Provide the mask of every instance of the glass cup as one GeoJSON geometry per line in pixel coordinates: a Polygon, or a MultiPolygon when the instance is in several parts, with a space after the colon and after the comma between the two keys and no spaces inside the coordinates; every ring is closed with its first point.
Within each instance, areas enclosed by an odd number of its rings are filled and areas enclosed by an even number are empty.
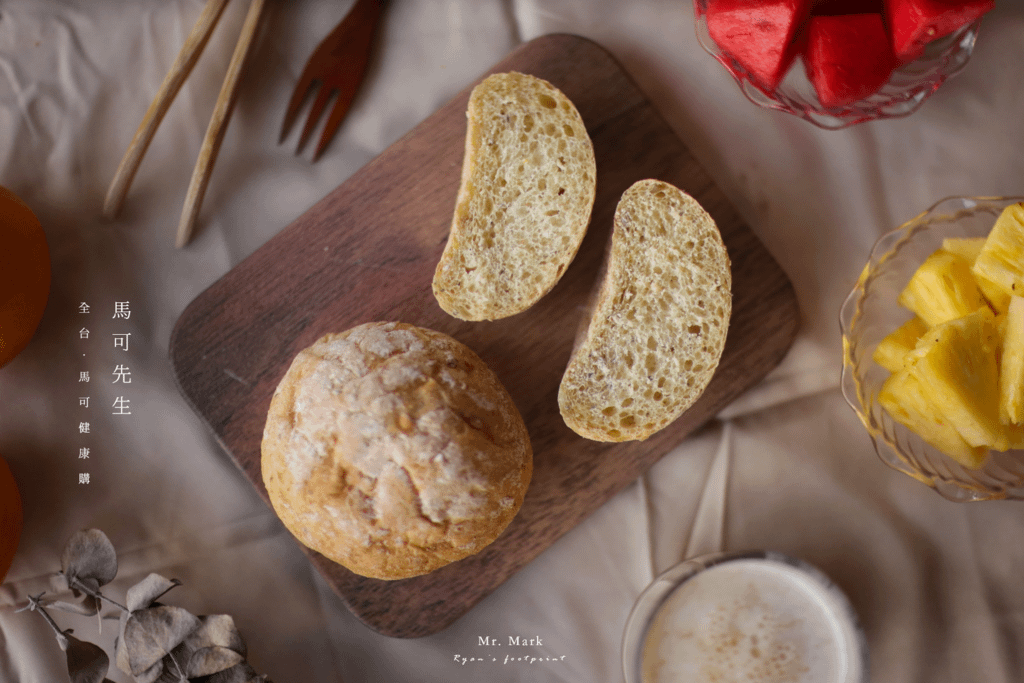
{"type": "Polygon", "coordinates": [[[717,553],[688,560],[666,571],[641,593],[629,616],[623,636],[623,664],[626,683],[661,683],[668,680],[696,683],[725,680],[788,681],[795,683],[865,683],[868,679],[867,645],[853,610],[842,591],[813,566],[775,551],[753,551],[733,553],[717,553]]]}

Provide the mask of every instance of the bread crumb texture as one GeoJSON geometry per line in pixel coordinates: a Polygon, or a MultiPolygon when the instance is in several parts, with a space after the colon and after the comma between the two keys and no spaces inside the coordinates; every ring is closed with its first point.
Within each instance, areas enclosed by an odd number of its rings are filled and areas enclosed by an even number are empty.
{"type": "Polygon", "coordinates": [[[358,574],[379,579],[400,579],[423,574],[482,550],[504,530],[520,508],[532,473],[532,451],[524,422],[503,385],[479,357],[463,344],[442,333],[401,323],[367,323],[341,333],[327,335],[297,355],[272,398],[262,444],[262,474],[271,502],[285,526],[304,544],[358,574]]]}
{"type": "Polygon", "coordinates": [[[553,288],[577,253],[588,226],[596,192],[596,166],[592,144],[581,117],[571,101],[551,83],[533,76],[513,72],[492,75],[475,87],[469,100],[467,134],[461,182],[449,237],[433,279],[433,292],[443,310],[463,320],[495,320],[526,310],[553,288]]]}
{"type": "Polygon", "coordinates": [[[625,191],[616,209],[611,248],[590,320],[570,359],[558,393],[559,408],[567,425],[585,438],[612,442],[645,439],[678,418],[704,391],[718,365],[726,339],[731,310],[731,264],[715,222],[693,198],[668,183],[644,179],[625,191]]]}

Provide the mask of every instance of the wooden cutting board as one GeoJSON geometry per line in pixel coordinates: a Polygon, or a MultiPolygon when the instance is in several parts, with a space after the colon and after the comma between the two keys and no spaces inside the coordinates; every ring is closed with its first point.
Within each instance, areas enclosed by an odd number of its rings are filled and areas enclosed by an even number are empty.
{"type": "Polygon", "coordinates": [[[578,255],[554,290],[529,311],[498,322],[470,323],[454,319],[440,310],[431,292],[431,277],[446,240],[460,178],[469,88],[427,119],[200,295],[183,313],[172,334],[170,352],[180,389],[265,500],[260,467],[260,443],[271,395],[296,353],[325,334],[375,320],[403,321],[448,333],[474,349],[502,379],[527,423],[535,455],[534,476],[520,513],[501,537],[481,553],[421,577],[391,582],[362,578],[310,550],[310,558],[352,611],[370,627],[389,636],[416,637],[442,630],[598,507],[778,364],[791,344],[798,325],[798,308],[790,281],[713,182],[614,59],[597,44],[575,36],[551,34],[522,46],[491,71],[522,71],[547,79],[565,92],[577,106],[592,137],[597,161],[597,195],[590,228],[578,255]],[[718,371],[701,399],[675,423],[643,443],[606,444],[583,440],[568,429],[559,415],[556,396],[583,306],[594,283],[619,197],[634,181],[650,177],[667,181],[694,195],[717,221],[732,261],[734,306],[727,343],[718,371]]]}

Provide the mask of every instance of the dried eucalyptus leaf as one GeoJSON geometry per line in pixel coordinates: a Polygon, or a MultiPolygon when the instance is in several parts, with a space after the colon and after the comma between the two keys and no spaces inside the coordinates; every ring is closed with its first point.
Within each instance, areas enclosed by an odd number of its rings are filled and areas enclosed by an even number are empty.
{"type": "Polygon", "coordinates": [[[242,662],[229,669],[219,672],[207,677],[202,677],[195,680],[205,683],[269,683],[269,680],[264,676],[259,674],[246,662],[242,662]]]}
{"type": "Polygon", "coordinates": [[[246,647],[230,615],[224,614],[220,615],[207,615],[199,617],[203,625],[191,634],[186,641],[193,649],[198,649],[217,646],[234,651],[244,658],[246,654],[246,647]]]}
{"type": "Polygon", "coordinates": [[[54,601],[46,604],[45,606],[66,612],[86,616],[94,616],[98,611],[95,600],[88,596],[85,597],[88,598],[81,603],[72,603],[61,601],[54,601]]]}
{"type": "Polygon", "coordinates": [[[84,582],[89,579],[95,580],[97,589],[113,580],[117,573],[117,562],[115,550],[106,535],[98,529],[89,529],[74,533],[62,553],[61,562],[62,570],[72,585],[75,578],[84,582]]]}
{"type": "Polygon", "coordinates": [[[105,678],[109,665],[109,659],[103,649],[91,643],[79,640],[65,632],[68,645],[66,652],[67,666],[72,683],[101,683],[105,678]]]}
{"type": "Polygon", "coordinates": [[[125,638],[125,627],[129,614],[121,611],[119,619],[119,633],[115,640],[115,663],[118,669],[127,674],[131,673],[130,665],[126,646],[124,642],[125,638]]]}
{"type": "Polygon", "coordinates": [[[236,652],[223,647],[214,646],[198,649],[190,658],[187,666],[186,673],[189,678],[211,675],[230,668],[244,661],[244,657],[236,652]]]}
{"type": "MultiPolygon", "coordinates": [[[[233,619],[228,615],[213,615],[211,616],[200,616],[201,625],[191,633],[179,646],[172,650],[169,656],[174,658],[178,662],[189,663],[197,651],[215,647],[222,648],[238,654],[238,659],[216,670],[227,668],[244,659],[245,655],[245,645],[234,626],[233,619]]],[[[189,678],[203,678],[195,674],[190,674],[189,678]]]]}
{"type": "MultiPolygon", "coordinates": [[[[190,647],[186,638],[180,645],[173,649],[165,659],[165,663],[172,659],[178,663],[183,672],[187,667],[187,663],[197,648],[190,647]]],[[[174,666],[172,663],[167,666],[174,666]]]]}
{"type": "Polygon", "coordinates": [[[156,573],[151,573],[144,579],[130,588],[126,595],[126,605],[131,612],[148,607],[160,597],[173,588],[182,584],[178,579],[168,579],[156,573]]]}
{"type": "Polygon", "coordinates": [[[136,683],[189,683],[179,666],[172,660],[171,655],[167,655],[159,663],[142,675],[138,676],[134,679],[136,683]],[[153,675],[149,672],[158,672],[153,675]],[[144,678],[148,673],[149,677],[144,678]]]}
{"type": "Polygon", "coordinates": [[[135,682],[138,683],[155,683],[161,678],[165,671],[164,661],[161,659],[151,667],[134,676],[135,682]]]}
{"type": "Polygon", "coordinates": [[[61,570],[51,576],[50,580],[51,588],[56,592],[62,592],[71,589],[66,576],[61,570]]]}
{"type": "Polygon", "coordinates": [[[189,683],[188,679],[178,672],[176,668],[165,659],[164,674],[154,683],[189,683]]]}
{"type": "Polygon", "coordinates": [[[136,675],[149,668],[179,645],[190,633],[201,625],[199,619],[183,608],[162,605],[133,612],[128,618],[125,627],[124,641],[128,656],[131,674],[136,675]]]}

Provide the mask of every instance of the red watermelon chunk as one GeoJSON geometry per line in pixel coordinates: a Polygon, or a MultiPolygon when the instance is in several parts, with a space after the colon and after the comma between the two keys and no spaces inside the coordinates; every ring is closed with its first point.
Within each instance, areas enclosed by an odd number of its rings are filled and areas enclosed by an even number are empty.
{"type": "Polygon", "coordinates": [[[809,13],[811,0],[710,0],[707,9],[707,23],[710,36],[720,49],[746,71],[758,86],[770,92],[778,86],[790,65],[795,54],[792,40],[809,13]]]}
{"type": "Polygon", "coordinates": [[[823,106],[829,108],[849,105],[878,91],[888,80],[892,72],[898,64],[880,13],[812,17],[808,24],[805,63],[808,78],[814,87],[823,106]]]}
{"type": "Polygon", "coordinates": [[[994,7],[994,0],[885,0],[886,17],[892,36],[893,47],[897,58],[903,61],[910,61],[920,56],[927,44],[936,39],[949,35],[961,27],[974,21],[994,7]]]}
{"type": "Polygon", "coordinates": [[[837,15],[882,12],[883,5],[882,0],[812,0],[811,16],[830,16],[837,15]]]}

